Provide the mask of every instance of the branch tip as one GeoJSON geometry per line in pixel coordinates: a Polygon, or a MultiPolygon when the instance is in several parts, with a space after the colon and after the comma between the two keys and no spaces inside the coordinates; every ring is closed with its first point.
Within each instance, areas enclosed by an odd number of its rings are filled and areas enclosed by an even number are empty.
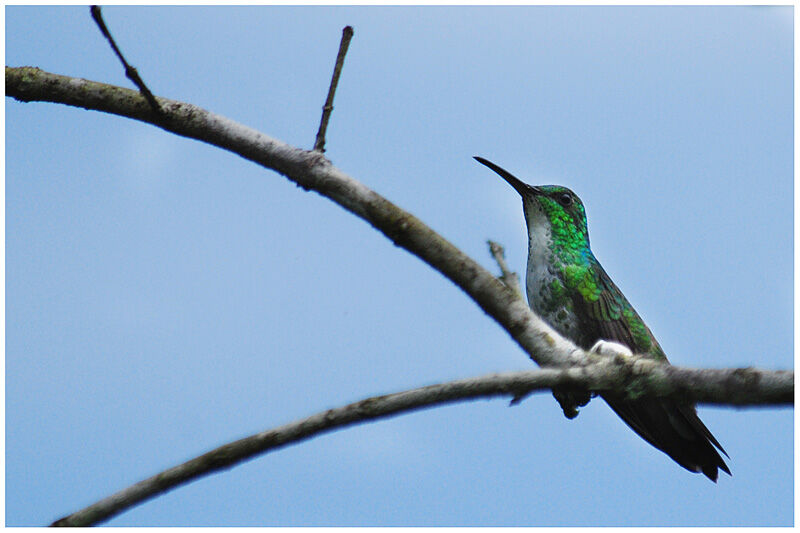
{"type": "Polygon", "coordinates": [[[489,246],[490,253],[497,263],[501,271],[501,274],[498,279],[515,292],[522,298],[522,293],[520,287],[519,277],[516,273],[509,270],[505,261],[505,251],[502,245],[489,239],[487,242],[489,246]]]}
{"type": "Polygon", "coordinates": [[[327,128],[333,109],[333,102],[344,61],[345,56],[349,47],[354,31],[350,25],[343,27],[342,36],[326,101],[323,107],[323,111],[313,150],[324,153],[325,137],[327,128]]]}

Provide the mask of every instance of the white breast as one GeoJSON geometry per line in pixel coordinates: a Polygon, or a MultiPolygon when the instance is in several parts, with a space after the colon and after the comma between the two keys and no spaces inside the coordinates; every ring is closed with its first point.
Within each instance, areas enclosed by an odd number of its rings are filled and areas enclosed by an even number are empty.
{"type": "Polygon", "coordinates": [[[551,238],[550,224],[536,204],[525,206],[529,240],[529,251],[526,278],[526,289],[529,306],[552,327],[565,337],[573,339],[577,336],[579,323],[573,310],[571,301],[556,305],[552,299],[552,286],[554,279],[561,283],[553,266],[554,262],[551,250],[551,238]]]}

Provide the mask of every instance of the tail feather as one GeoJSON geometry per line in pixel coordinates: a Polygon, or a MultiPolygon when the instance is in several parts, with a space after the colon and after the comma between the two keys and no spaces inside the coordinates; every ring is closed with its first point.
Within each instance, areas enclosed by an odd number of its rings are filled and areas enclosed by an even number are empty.
{"type": "Polygon", "coordinates": [[[630,401],[621,401],[604,398],[609,405],[632,429],[653,446],[667,454],[681,466],[692,472],[701,472],[712,481],[716,482],[718,475],[718,469],[731,474],[728,466],[717,451],[718,448],[727,458],[726,452],[699,418],[693,405],[678,402],[653,399],[630,401]]]}

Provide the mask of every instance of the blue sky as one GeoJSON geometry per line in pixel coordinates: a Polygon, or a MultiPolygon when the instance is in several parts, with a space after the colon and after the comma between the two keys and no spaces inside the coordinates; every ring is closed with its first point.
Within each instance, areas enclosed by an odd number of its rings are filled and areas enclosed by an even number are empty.
{"type": "MultiPolygon", "coordinates": [[[[648,324],[674,364],[701,367],[793,368],[793,16],[792,7],[397,7],[107,8],[105,18],[127,57],[155,94],[199,105],[300,147],[312,147],[343,26],[355,27],[328,133],[327,154],[335,165],[414,214],[494,272],[485,240],[503,242],[512,269],[525,270],[526,238],[519,196],[501,179],[471,159],[474,154],[489,158],[531,184],[567,184],[587,205],[593,251],[648,324]]],[[[6,524],[39,526],[223,443],[368,396],[498,371],[531,369],[533,365],[512,339],[450,282],[333,203],[239,157],[128,119],[64,106],[6,101],[6,524]]],[[[116,517],[109,525],[789,525],[793,523],[793,409],[700,408],[700,415],[729,453],[733,477],[722,476],[718,484],[687,472],[635,435],[600,401],[593,401],[574,422],[565,419],[550,394],[539,394],[512,408],[504,400],[480,401],[419,412],[318,437],[190,484],[116,517]]],[[[6,62],[130,87],[85,7],[6,7],[6,62]]]]}

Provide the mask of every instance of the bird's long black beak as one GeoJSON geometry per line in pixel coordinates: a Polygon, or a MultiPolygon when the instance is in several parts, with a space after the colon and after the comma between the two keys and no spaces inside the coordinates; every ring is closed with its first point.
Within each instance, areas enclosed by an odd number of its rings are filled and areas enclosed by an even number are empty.
{"type": "Polygon", "coordinates": [[[538,189],[523,182],[501,167],[479,156],[474,156],[475,160],[493,170],[507,181],[520,195],[524,196],[537,193],[538,189]]]}

